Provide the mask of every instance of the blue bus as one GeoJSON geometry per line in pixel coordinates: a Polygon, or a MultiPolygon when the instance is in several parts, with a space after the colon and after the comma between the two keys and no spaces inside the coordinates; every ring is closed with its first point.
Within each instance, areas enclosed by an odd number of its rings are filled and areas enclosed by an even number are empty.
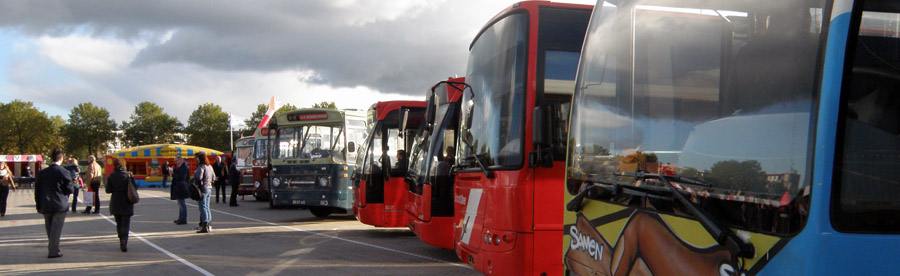
{"type": "Polygon", "coordinates": [[[567,160],[563,245],[566,275],[757,275],[873,275],[898,274],[895,265],[900,256],[900,152],[900,2],[880,0],[701,0],[600,0],[594,8],[580,59],[570,118],[567,160]]]}

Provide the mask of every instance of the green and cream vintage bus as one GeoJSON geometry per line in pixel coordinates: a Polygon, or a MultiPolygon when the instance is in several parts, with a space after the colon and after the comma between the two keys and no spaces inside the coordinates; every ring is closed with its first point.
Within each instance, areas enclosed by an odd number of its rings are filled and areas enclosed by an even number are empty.
{"type": "Polygon", "coordinates": [[[267,141],[269,152],[268,157],[270,206],[274,208],[291,206],[309,209],[316,217],[326,217],[333,213],[345,213],[352,210],[350,192],[351,183],[350,178],[355,167],[356,149],[366,136],[365,114],[359,111],[310,108],[277,115],[269,127],[270,131],[275,131],[274,135],[269,135],[267,141]]]}

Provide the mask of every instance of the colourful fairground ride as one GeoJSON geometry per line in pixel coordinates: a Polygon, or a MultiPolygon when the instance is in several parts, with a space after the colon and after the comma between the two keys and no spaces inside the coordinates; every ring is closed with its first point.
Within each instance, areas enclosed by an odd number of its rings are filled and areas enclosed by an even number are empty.
{"type": "Polygon", "coordinates": [[[350,177],[355,165],[357,145],[365,139],[365,118],[363,113],[330,109],[308,108],[277,115],[268,127],[274,134],[268,136],[268,155],[270,208],[292,206],[308,209],[317,217],[326,217],[333,213],[346,213],[352,209],[350,198],[350,177]]]}
{"type": "Polygon", "coordinates": [[[900,245],[900,139],[900,31],[900,3],[893,1],[742,1],[736,0],[680,1],[637,0],[633,1],[599,1],[593,13],[580,61],[571,115],[565,190],[566,208],[563,238],[565,273],[572,275],[895,275],[900,245]]]}
{"type": "MultiPolygon", "coordinates": [[[[222,158],[228,158],[228,156],[219,151],[201,147],[187,145],[171,144],[153,144],[123,149],[108,155],[104,159],[104,171],[107,177],[114,170],[112,160],[115,157],[124,159],[126,163],[126,169],[134,175],[135,181],[138,187],[163,187],[163,179],[162,172],[164,163],[168,162],[170,167],[175,168],[174,160],[175,156],[182,156],[188,163],[191,174],[197,164],[193,162],[194,154],[201,152],[206,154],[211,165],[215,160],[216,156],[222,156],[222,158]]],[[[165,184],[170,185],[171,179],[165,184]]]]}
{"type": "Polygon", "coordinates": [[[408,193],[406,207],[410,229],[424,242],[430,245],[447,249],[454,249],[453,227],[454,225],[453,168],[456,150],[457,134],[461,109],[460,102],[463,92],[468,87],[464,78],[451,78],[446,81],[437,82],[427,93],[427,105],[424,125],[419,129],[413,145],[409,168],[406,178],[408,193]]]}
{"type": "Polygon", "coordinates": [[[531,275],[558,274],[562,269],[563,197],[567,120],[579,54],[592,6],[536,1],[528,1],[515,4],[499,13],[479,33],[471,45],[465,81],[472,87],[463,93],[454,181],[455,246],[458,257],[482,273],[494,275],[531,275]]]}
{"type": "Polygon", "coordinates": [[[371,126],[368,137],[361,146],[357,163],[361,167],[354,173],[353,190],[353,209],[358,220],[362,223],[379,227],[404,227],[408,226],[406,211],[407,188],[404,181],[409,162],[409,152],[415,137],[416,130],[423,120],[425,111],[425,101],[388,101],[373,104],[368,111],[368,118],[367,123],[371,126]]]}

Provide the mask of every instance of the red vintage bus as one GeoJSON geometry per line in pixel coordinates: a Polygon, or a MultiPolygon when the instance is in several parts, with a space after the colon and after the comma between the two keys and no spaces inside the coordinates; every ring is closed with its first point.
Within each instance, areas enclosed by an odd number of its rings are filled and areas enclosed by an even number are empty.
{"type": "Polygon", "coordinates": [[[415,136],[416,130],[424,118],[425,108],[425,101],[388,101],[375,103],[369,108],[367,120],[369,135],[360,147],[357,161],[358,167],[353,175],[353,182],[352,193],[354,213],[360,222],[378,227],[403,227],[408,225],[405,209],[407,195],[404,180],[408,166],[408,153],[415,136]]]}
{"type": "Polygon", "coordinates": [[[251,194],[259,201],[269,201],[270,205],[270,208],[275,208],[271,201],[269,182],[267,162],[267,156],[268,152],[267,147],[268,136],[274,137],[275,132],[270,130],[267,126],[266,127],[258,128],[254,131],[254,143],[251,166],[252,186],[251,194]]]}
{"type": "Polygon", "coordinates": [[[453,176],[451,168],[454,164],[455,150],[460,111],[460,100],[467,85],[464,78],[451,78],[434,85],[427,93],[426,121],[420,130],[412,149],[409,169],[406,179],[408,190],[408,196],[406,208],[409,219],[409,228],[425,243],[441,248],[454,249],[453,229],[454,217],[453,194],[453,176]]]}
{"type": "Polygon", "coordinates": [[[480,272],[492,275],[556,275],[562,271],[563,203],[567,122],[577,64],[592,6],[535,1],[528,1],[515,4],[499,13],[479,33],[471,44],[466,79],[471,88],[463,93],[460,134],[456,157],[454,197],[456,218],[454,236],[458,256],[480,272]]]}

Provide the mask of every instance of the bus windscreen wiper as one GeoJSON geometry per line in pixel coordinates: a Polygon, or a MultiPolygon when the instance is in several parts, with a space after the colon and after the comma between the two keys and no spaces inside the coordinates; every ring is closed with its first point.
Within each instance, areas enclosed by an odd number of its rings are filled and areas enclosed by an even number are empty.
{"type": "Polygon", "coordinates": [[[479,168],[483,171],[484,175],[489,179],[495,178],[494,177],[494,172],[489,170],[480,160],[479,156],[476,154],[472,153],[471,155],[466,158],[467,159],[474,159],[479,168]]]}
{"type": "Polygon", "coordinates": [[[672,191],[672,196],[688,209],[688,210],[717,242],[721,245],[726,247],[729,251],[734,252],[736,257],[749,258],[754,258],[754,248],[752,244],[739,238],[729,229],[721,226],[707,213],[698,207],[684,196],[667,178],[672,178],[670,176],[648,173],[640,171],[636,172],[618,172],[613,174],[617,176],[622,176],[633,177],[637,180],[656,179],[660,180],[666,187],[672,191]]]}
{"type": "Polygon", "coordinates": [[[566,206],[566,209],[571,212],[577,212],[582,210],[582,203],[585,197],[592,193],[596,190],[605,191],[608,195],[613,196],[618,195],[619,188],[619,184],[615,183],[603,182],[592,182],[587,186],[568,202],[566,206]]]}
{"type": "Polygon", "coordinates": [[[567,203],[566,207],[567,211],[576,212],[583,209],[581,205],[585,198],[594,199],[600,199],[612,197],[619,195],[627,195],[648,198],[660,199],[669,201],[673,200],[668,196],[672,192],[667,188],[658,187],[651,185],[625,185],[616,183],[601,181],[589,181],[589,185],[587,186],[567,203]]]}

